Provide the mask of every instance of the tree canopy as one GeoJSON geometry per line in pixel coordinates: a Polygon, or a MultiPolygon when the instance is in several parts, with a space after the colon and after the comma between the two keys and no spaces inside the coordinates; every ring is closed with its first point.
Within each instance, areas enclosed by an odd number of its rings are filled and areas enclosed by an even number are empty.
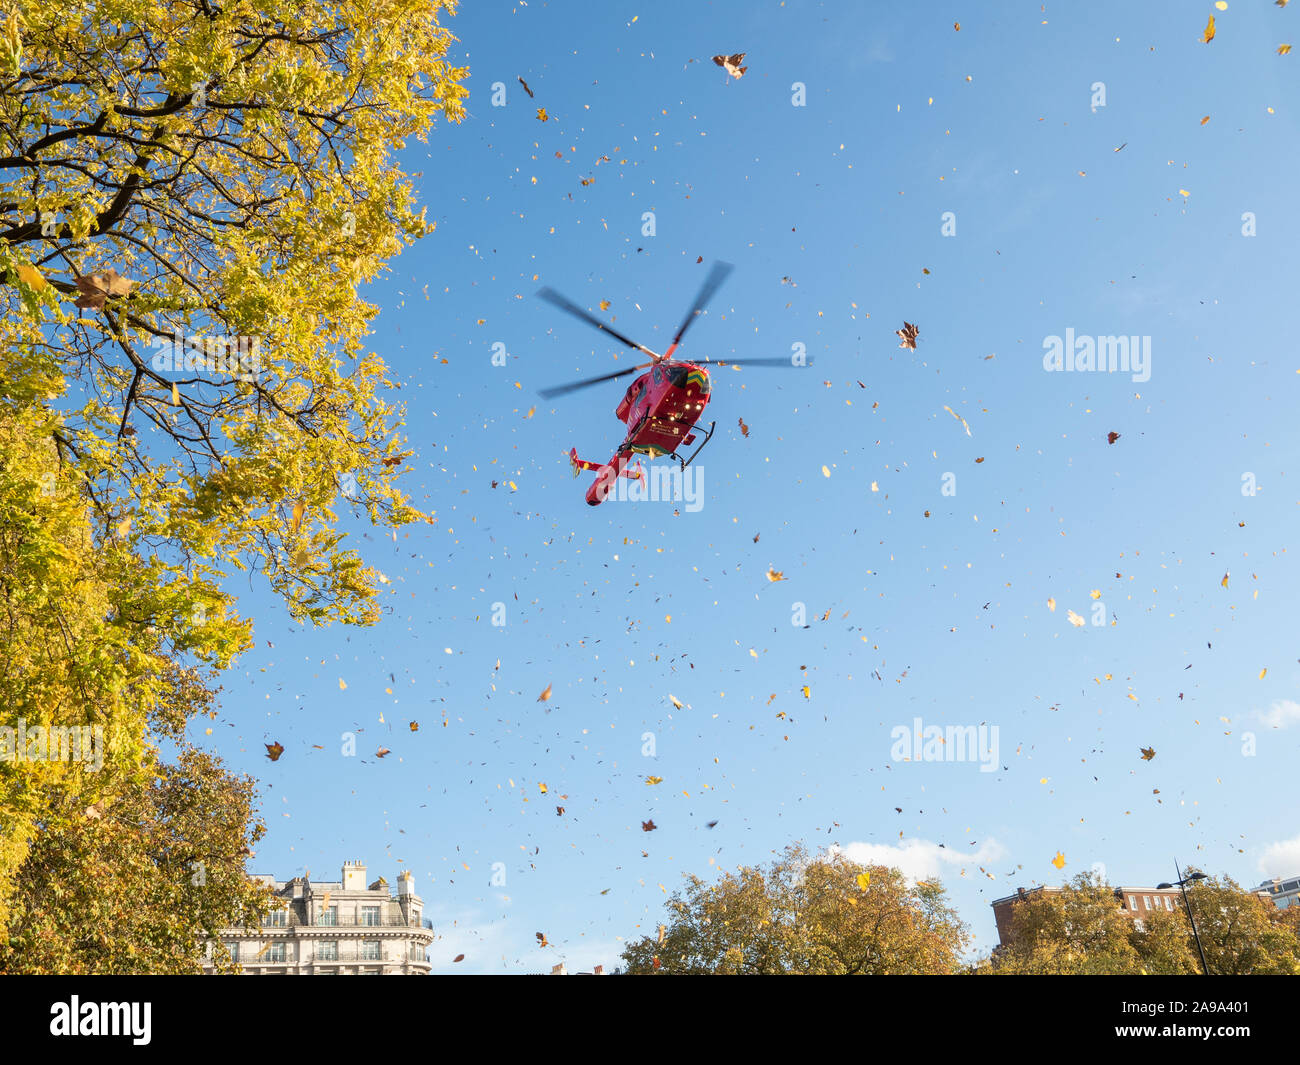
{"type": "Polygon", "coordinates": [[[229,578],[244,571],[260,574],[300,620],[373,623],[384,575],[364,563],[339,526],[345,512],[387,527],[434,518],[414,507],[396,485],[404,464],[403,411],[384,361],[365,344],[375,309],[358,294],[406,244],[432,230],[396,157],[410,137],[423,139],[436,118],[462,118],[465,74],[445,59],[453,38],[437,17],[455,10],[446,0],[305,0],[288,6],[266,0],[125,0],[89,6],[65,0],[15,0],[0,18],[0,618],[0,726],[102,728],[103,766],[67,759],[0,759],[0,960],[84,971],[183,971],[196,957],[181,944],[256,909],[256,892],[241,882],[242,855],[259,831],[248,786],[185,742],[185,722],[211,709],[212,675],[250,645],[251,621],[240,616],[229,578]],[[205,863],[208,885],[189,884],[191,863],[205,863]],[[99,931],[76,931],[91,914],[99,931]]]}
{"type": "Polygon", "coordinates": [[[667,903],[667,920],[657,933],[630,943],[622,955],[629,974],[747,974],[862,975],[955,973],[968,940],[967,930],[948,903],[942,884],[927,881],[911,884],[897,868],[857,864],[839,853],[812,855],[797,843],[767,867],[742,867],[710,883],[692,874],[667,903]]]}

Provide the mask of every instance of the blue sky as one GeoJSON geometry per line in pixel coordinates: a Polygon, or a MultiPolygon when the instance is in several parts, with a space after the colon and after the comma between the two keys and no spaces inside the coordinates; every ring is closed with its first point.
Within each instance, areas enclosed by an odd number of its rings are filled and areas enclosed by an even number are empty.
{"type": "Polygon", "coordinates": [[[617,964],[623,941],[653,930],[681,876],[765,862],[795,839],[942,878],[983,952],[996,943],[990,900],[1103,865],[1112,884],[1170,880],[1175,858],[1247,882],[1300,873],[1300,838],[1286,797],[1300,738],[1300,648],[1295,637],[1297,488],[1286,480],[1297,443],[1300,360],[1290,343],[1296,256],[1296,62],[1275,48],[1300,36],[1300,11],[1235,0],[1224,10],[1185,4],[526,4],[466,3],[450,24],[470,73],[469,118],[403,153],[437,229],[366,294],[382,308],[372,341],[403,385],[413,457],[404,486],[438,521],[390,536],[355,525],[369,558],[393,581],[378,628],[302,630],[260,589],[245,594],[259,644],[226,679],[223,719],[199,739],[262,781],[268,833],[250,869],[334,879],[344,858],[366,858],[374,876],[410,869],[436,923],[435,972],[523,972],[617,964]],[[632,365],[630,354],[532,296],[549,284],[661,351],[713,259],[737,267],[680,352],[687,357],[787,356],[800,343],[816,361],[805,369],[715,370],[701,510],[655,501],[587,507],[565,454],[604,460],[623,435],[614,414],[625,380],[546,403],[536,389],[632,365]],[[1045,371],[1044,339],[1073,334],[1150,337],[1150,375],[1045,371]],[[892,729],[922,724],[997,727],[998,764],[893,760],[892,729]],[[709,56],[746,51],[747,75],[730,80],[709,56]],[[904,320],[920,327],[917,351],[899,349],[904,320]],[[358,730],[359,758],[340,756],[341,734],[358,730]],[[1211,12],[1218,36],[1199,40],[1211,12]],[[262,744],[285,744],[273,765],[262,744]]]}

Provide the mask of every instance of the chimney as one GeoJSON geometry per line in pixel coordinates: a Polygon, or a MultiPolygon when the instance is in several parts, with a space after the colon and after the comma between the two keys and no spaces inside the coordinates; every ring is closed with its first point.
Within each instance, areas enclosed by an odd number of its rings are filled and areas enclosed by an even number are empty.
{"type": "Polygon", "coordinates": [[[359,861],[344,861],[342,868],[342,891],[360,891],[365,889],[366,866],[364,862],[359,861]]]}
{"type": "Polygon", "coordinates": [[[411,872],[408,870],[400,873],[398,877],[397,892],[398,896],[414,894],[414,879],[411,872]]]}

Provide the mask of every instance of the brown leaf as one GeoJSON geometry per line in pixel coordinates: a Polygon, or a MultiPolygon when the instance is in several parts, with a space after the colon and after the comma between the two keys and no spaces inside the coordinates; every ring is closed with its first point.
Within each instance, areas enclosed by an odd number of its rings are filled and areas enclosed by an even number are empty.
{"type": "Polygon", "coordinates": [[[547,687],[544,690],[538,697],[537,701],[547,702],[551,698],[552,690],[552,684],[548,683],[547,687]]]}
{"type": "Polygon", "coordinates": [[[381,759],[387,755],[392,752],[387,748],[380,746],[376,752],[376,756],[381,759]]]}
{"type": "Polygon", "coordinates": [[[465,959],[465,954],[462,953],[458,955],[453,959],[453,963],[459,963],[465,959]]]}
{"type": "Polygon", "coordinates": [[[658,829],[653,820],[646,820],[648,821],[643,821],[641,827],[644,832],[649,832],[658,829]]]}
{"type": "Polygon", "coordinates": [[[538,932],[534,934],[538,942],[539,946],[544,947],[550,946],[546,936],[543,932],[538,932]]]}
{"type": "Polygon", "coordinates": [[[1152,760],[1155,756],[1156,753],[1154,748],[1140,748],[1142,759],[1148,761],[1152,760]]]}
{"type": "Polygon", "coordinates": [[[900,348],[915,350],[917,345],[916,341],[919,333],[918,327],[905,321],[903,330],[896,330],[896,334],[901,338],[900,348]]]}
{"type": "Polygon", "coordinates": [[[517,79],[524,89],[530,98],[534,98],[534,93],[523,78],[520,75],[517,79]]]}
{"type": "Polygon", "coordinates": [[[749,437],[749,428],[743,420],[743,418],[739,418],[739,427],[745,439],[749,437]]]}
{"type": "Polygon", "coordinates": [[[1121,434],[1111,431],[1107,435],[1108,444],[1112,445],[1120,438],[1121,434]]]}
{"type": "Polygon", "coordinates": [[[745,57],[745,53],[739,53],[727,56],[717,54],[711,58],[713,62],[724,69],[730,75],[738,79],[743,76],[748,68],[740,65],[745,57]]]}
{"type": "Polygon", "coordinates": [[[267,756],[272,762],[277,761],[284,751],[283,745],[278,742],[271,744],[265,744],[267,752],[267,756]]]}

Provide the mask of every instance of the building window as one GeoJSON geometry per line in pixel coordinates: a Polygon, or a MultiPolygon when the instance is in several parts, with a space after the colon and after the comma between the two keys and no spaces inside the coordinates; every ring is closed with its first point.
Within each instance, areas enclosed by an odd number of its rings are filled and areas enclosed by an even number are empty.
{"type": "Polygon", "coordinates": [[[378,926],[380,923],[380,908],[377,906],[361,906],[361,925],[368,926],[378,926]]]}
{"type": "Polygon", "coordinates": [[[281,908],[271,911],[263,917],[263,926],[270,927],[283,927],[287,926],[287,914],[286,910],[281,908]]]}
{"type": "Polygon", "coordinates": [[[266,960],[271,963],[284,963],[287,959],[287,951],[286,944],[282,943],[275,943],[270,945],[266,956],[266,960]]]}
{"type": "Polygon", "coordinates": [[[339,961],[339,946],[337,941],[321,941],[317,943],[316,954],[316,958],[320,961],[339,961]]]}
{"type": "Polygon", "coordinates": [[[239,952],[240,944],[237,942],[232,942],[227,945],[232,961],[237,963],[239,960],[239,952]]]}
{"type": "Polygon", "coordinates": [[[1131,911],[1136,912],[1138,909],[1138,900],[1136,895],[1132,895],[1134,896],[1129,896],[1129,902],[1131,911]]]}
{"type": "Polygon", "coordinates": [[[372,960],[377,961],[382,959],[380,941],[364,941],[362,945],[362,951],[361,958],[368,961],[372,960]]]}
{"type": "Polygon", "coordinates": [[[317,924],[325,926],[336,926],[338,922],[337,906],[329,906],[331,907],[322,908],[319,914],[317,924]]]}

